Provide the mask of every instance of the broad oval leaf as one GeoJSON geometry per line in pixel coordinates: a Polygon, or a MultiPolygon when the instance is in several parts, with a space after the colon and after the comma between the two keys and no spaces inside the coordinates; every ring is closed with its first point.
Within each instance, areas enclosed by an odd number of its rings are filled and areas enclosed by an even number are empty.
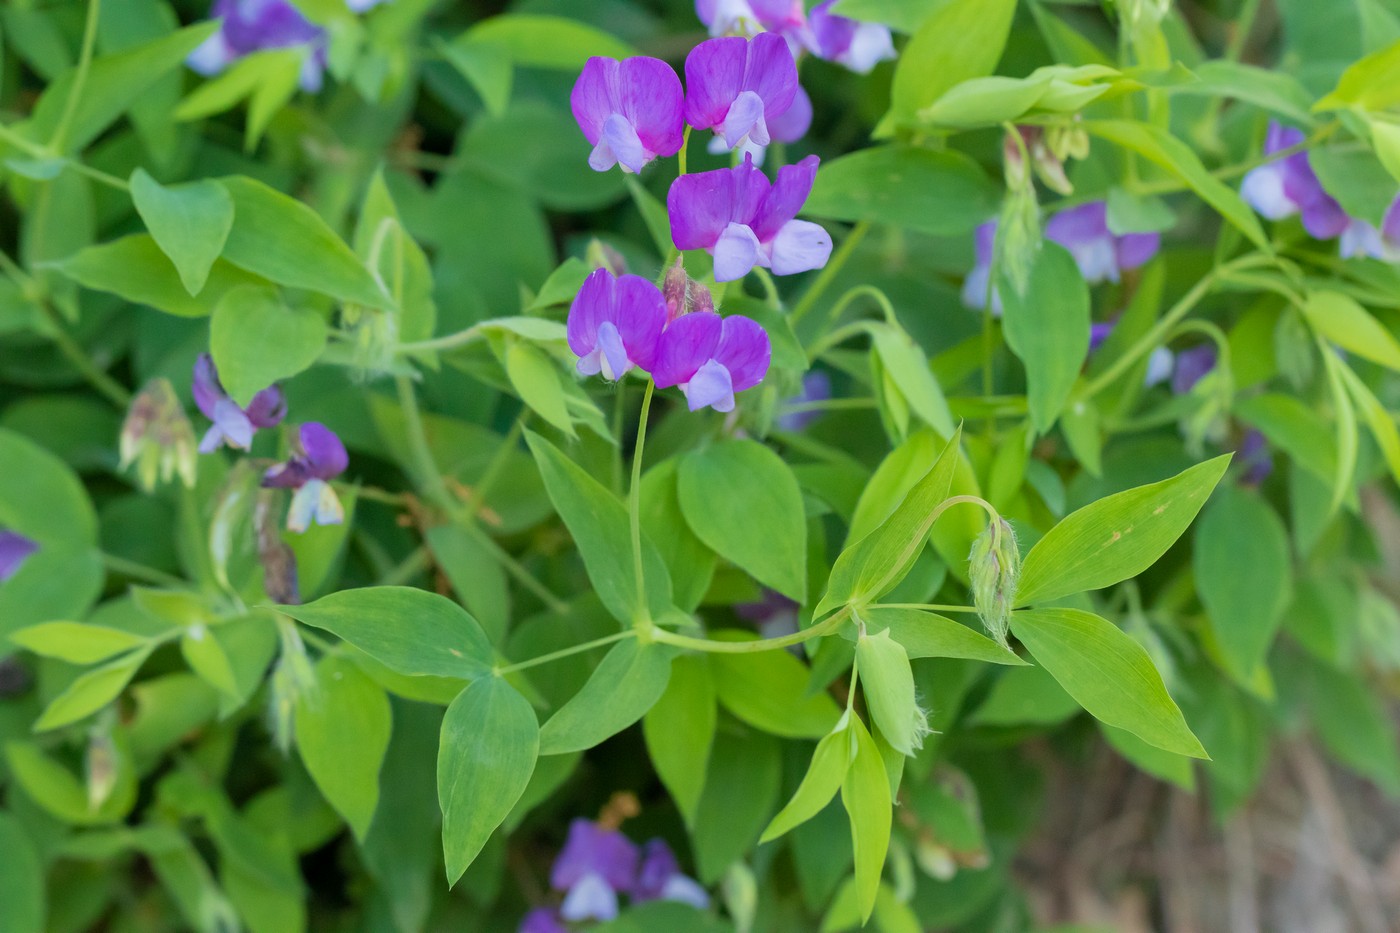
{"type": "Polygon", "coordinates": [[[135,207],[156,242],[178,270],[181,281],[190,295],[197,295],[204,286],[214,263],[221,253],[234,219],[234,205],[228,191],[216,182],[205,180],[167,187],[160,184],[141,168],[136,168],[130,178],[130,190],[135,207]]]}
{"type": "Polygon", "coordinates": [[[326,346],[327,332],[325,321],[317,314],[307,309],[285,306],[272,288],[245,287],[229,291],[219,300],[210,323],[210,351],[217,367],[220,381],[236,403],[245,407],[259,391],[278,381],[298,374],[314,363],[326,346]]]}
{"type": "Polygon", "coordinates": [[[842,220],[889,224],[934,235],[948,236],[968,233],[996,213],[998,193],[985,174],[971,159],[960,153],[899,146],[882,146],[852,153],[824,163],[803,210],[815,216],[842,220]]]}
{"type": "Polygon", "coordinates": [[[111,293],[133,303],[147,305],[169,314],[184,317],[200,317],[210,315],[224,294],[237,287],[265,283],[266,280],[222,260],[216,260],[202,289],[197,296],[191,296],[184,286],[176,269],[151,236],[137,233],[110,242],[87,247],[53,264],[66,277],[87,288],[111,293]]]}
{"type": "Polygon", "coordinates": [[[1111,622],[1092,613],[1074,609],[1017,610],[1011,617],[1012,630],[1034,657],[1087,711],[1106,724],[1127,730],[1155,747],[1190,757],[1208,758],[1204,748],[1186,723],[1145,649],[1111,622]]]}
{"type": "Polygon", "coordinates": [[[674,648],[658,643],[641,644],[637,638],[626,638],[611,649],[579,692],[559,709],[540,730],[540,755],[554,755],[591,748],[638,721],[663,695],[670,677],[674,648]]]}
{"type": "Polygon", "coordinates": [[[471,46],[479,43],[499,47],[513,63],[526,66],[577,71],[594,55],[622,59],[640,54],[625,42],[610,34],[578,20],[558,16],[518,13],[491,17],[454,40],[454,45],[471,46]]]}
{"type": "Polygon", "coordinates": [[[973,628],[941,615],[923,610],[880,606],[876,605],[862,611],[862,617],[871,631],[888,630],[891,637],[902,645],[910,659],[934,657],[969,659],[1009,665],[1026,665],[1025,661],[973,628]]]}
{"type": "Polygon", "coordinates": [[[524,791],[534,770],[539,748],[539,724],[529,702],[500,677],[486,675],[470,684],[449,706],[442,722],[437,762],[438,799],[443,816],[442,839],[448,883],[454,884],[472,863],[492,833],[504,821],[524,791]]]}
{"type": "Polygon", "coordinates": [[[0,929],[22,933],[36,932],[45,929],[45,877],[44,866],[38,851],[20,821],[5,811],[0,810],[0,929]]]}
{"type": "Polygon", "coordinates": [[[851,725],[852,760],[842,784],[842,802],[848,814],[854,849],[857,898],[862,921],[868,920],[873,908],[889,844],[892,820],[892,800],[886,768],[877,744],[860,720],[853,717],[851,725]]]}
{"type": "MultiPolygon", "coordinates": [[[[833,699],[824,692],[810,693],[807,687],[811,673],[807,666],[786,651],[773,650],[748,654],[713,653],[709,660],[719,702],[738,719],[772,734],[790,738],[817,738],[827,734],[839,719],[840,711],[833,699]]],[[[750,632],[725,631],[714,633],[710,636],[720,640],[751,640],[750,632]]]]}
{"type": "Polygon", "coordinates": [[[775,452],[754,440],[730,440],[694,451],[680,460],[677,489],[682,512],[695,535],[710,548],[756,578],[760,582],[801,603],[806,599],[806,521],[801,489],[790,468],[775,452]]]}
{"type": "Polygon", "coordinates": [[[117,658],[78,677],[60,694],[52,700],[34,725],[35,732],[48,731],[80,720],[102,708],[115,699],[130,681],[149,655],[151,649],[145,648],[117,658]]]}
{"type": "Polygon", "coordinates": [[[84,665],[97,663],[146,643],[147,639],[122,629],[74,622],[48,622],[18,630],[10,634],[10,641],[41,656],[56,658],[70,663],[84,665]]]}
{"type": "Polygon", "coordinates": [[[693,824],[703,789],[704,779],[717,724],[716,691],[707,657],[701,656],[679,656],[672,662],[670,679],[665,691],[643,718],[643,730],[649,756],[657,773],[688,824],[693,824]]]}
{"type": "Polygon", "coordinates": [[[303,623],[330,631],[396,672],[411,676],[429,675],[463,679],[479,677],[489,672],[494,659],[493,650],[477,621],[461,607],[443,596],[410,587],[382,586],[342,590],[302,606],[281,606],[279,610],[303,623]]]}
{"type": "Polygon", "coordinates": [[[1047,242],[1037,251],[1024,292],[1019,291],[1006,275],[1000,277],[998,291],[1004,305],[1003,324],[1007,343],[1026,367],[1027,401],[1033,424],[1040,434],[1048,431],[1063,409],[1088,353],[1090,338],[1090,293],[1074,259],[1066,249],[1055,243],[1047,242]]]}
{"type": "Polygon", "coordinates": [[[379,801],[379,772],[391,739],[392,713],[387,694],[350,659],[327,654],[315,665],[315,689],[298,693],[295,714],[295,732],[297,748],[309,774],[325,798],[348,823],[358,839],[364,841],[379,801]]]}
{"type": "Polygon", "coordinates": [[[1008,39],[1017,4],[1014,0],[946,0],[926,18],[902,51],[893,79],[889,120],[901,123],[913,122],[917,114],[961,82],[991,74],[995,70],[1008,39]]]}
{"type": "Polygon", "coordinates": [[[1017,605],[1046,602],[1087,590],[1100,589],[1134,577],[1155,563],[1188,527],[1227,468],[1231,455],[1223,455],[1195,466],[1170,479],[1107,496],[1075,512],[1057,524],[1026,554],[1015,601],[1017,605]]]}
{"type": "Polygon", "coordinates": [[[1308,294],[1302,309],[1305,317],[1318,335],[1348,351],[1394,370],[1400,371],[1400,341],[1361,305],[1354,299],[1340,292],[1316,291],[1308,294]]]}

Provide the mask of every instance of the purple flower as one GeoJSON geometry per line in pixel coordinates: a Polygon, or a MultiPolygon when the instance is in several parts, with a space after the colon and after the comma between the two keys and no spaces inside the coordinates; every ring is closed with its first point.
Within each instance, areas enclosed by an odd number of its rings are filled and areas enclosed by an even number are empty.
{"type": "Polygon", "coordinates": [[[1349,218],[1347,225],[1340,235],[1340,255],[1344,258],[1362,256],[1389,262],[1400,262],[1400,197],[1397,197],[1388,208],[1380,229],[1361,219],[1349,218]]]}
{"type": "MultiPolygon", "coordinates": [[[[975,233],[975,260],[974,267],[965,278],[961,294],[964,305],[970,308],[984,309],[987,304],[991,270],[995,247],[995,240],[998,224],[995,219],[979,225],[975,233]]],[[[998,294],[994,288],[990,294],[992,314],[999,316],[1002,312],[1002,303],[998,294]]]]}
{"type": "Polygon", "coordinates": [[[1160,246],[1160,236],[1156,233],[1141,233],[1118,236],[1110,232],[1107,221],[1107,202],[1096,201],[1060,212],[1049,220],[1045,229],[1046,238],[1064,246],[1074,257],[1086,281],[1092,284],[1104,281],[1118,282],[1122,271],[1139,268],[1155,256],[1160,246]]]}
{"type": "Polygon", "coordinates": [[[609,920],[617,915],[617,892],[631,889],[636,876],[638,857],[637,847],[618,830],[604,828],[592,821],[576,818],[571,824],[566,842],[552,868],[550,883],[554,889],[567,892],[559,913],[565,920],[574,921],[589,919],[609,920]]]}
{"type": "Polygon", "coordinates": [[[608,380],[618,380],[635,365],[644,371],[651,371],[667,316],[666,303],[661,291],[649,281],[635,275],[614,276],[608,269],[598,269],[588,276],[572,304],[567,321],[567,337],[570,348],[579,358],[577,369],[579,374],[587,376],[601,373],[608,380]]]}
{"type": "MultiPolygon", "coordinates": [[[[1310,192],[1321,193],[1321,187],[1310,167],[1306,153],[1299,152],[1254,168],[1244,176],[1240,195],[1260,214],[1269,220],[1280,220],[1298,213],[1300,209],[1299,197],[1305,193],[1305,186],[1310,192]]],[[[1266,136],[1264,151],[1265,156],[1296,146],[1304,141],[1306,135],[1302,131],[1271,121],[1266,136]]]]}
{"type": "Polygon", "coordinates": [[[728,37],[707,40],[694,48],[687,57],[685,64],[686,84],[685,119],[696,130],[714,129],[731,149],[747,138],[762,146],[771,142],[768,122],[784,114],[792,105],[798,84],[796,65],[787,44],[776,35],[765,33],[751,39],[728,37]]]}
{"type": "Polygon", "coordinates": [[[597,171],[606,171],[619,162],[627,172],[638,173],[655,157],[675,155],[682,147],[684,136],[684,99],[680,80],[669,65],[655,58],[637,57],[621,60],[594,56],[587,62],[571,93],[571,109],[584,135],[593,148],[588,164],[597,171]]]}
{"type": "Polygon", "coordinates": [[[737,35],[754,36],[765,31],[775,32],[787,40],[794,55],[804,48],[811,48],[812,42],[803,0],[696,0],[696,14],[707,27],[711,36],[737,35]]]}
{"type": "Polygon", "coordinates": [[[814,44],[814,50],[819,57],[838,63],[852,71],[863,74],[868,73],[881,61],[896,58],[890,29],[882,24],[860,22],[829,12],[836,0],[826,0],[811,10],[809,24],[814,44]]]}
{"type": "Polygon", "coordinates": [[[1213,343],[1204,343],[1189,348],[1176,354],[1170,383],[1172,392],[1179,395],[1188,393],[1207,375],[1215,368],[1217,361],[1217,349],[1213,343]]]}
{"type": "Polygon", "coordinates": [[[679,318],[666,329],[659,344],[653,376],[657,389],[679,385],[686,397],[691,412],[709,406],[720,412],[731,412],[735,405],[734,395],[761,383],[770,365],[771,347],[767,332],[753,320],[739,315],[722,318],[717,314],[693,313],[679,318]]]}
{"type": "Polygon", "coordinates": [[[1114,324],[1108,322],[1092,323],[1091,328],[1089,348],[1089,352],[1093,352],[1098,349],[1106,341],[1113,331],[1114,324]]]}
{"type": "Polygon", "coordinates": [[[542,907],[531,910],[523,919],[517,933],[570,933],[553,911],[548,908],[542,907]]]}
{"type": "Polygon", "coordinates": [[[709,906],[709,897],[705,890],[693,879],[681,873],[673,853],[665,841],[658,838],[647,842],[643,850],[642,860],[631,893],[634,901],[667,900],[679,901],[703,910],[709,906]]]}
{"type": "Polygon", "coordinates": [[[250,53],[305,45],[307,53],[300,74],[300,85],[305,90],[313,92],[320,89],[327,60],[327,34],[322,28],[312,23],[288,0],[214,0],[209,18],[221,20],[221,28],[192,52],[186,62],[195,71],[206,76],[219,73],[235,61],[250,53]]]}
{"type": "Polygon", "coordinates": [[[1273,472],[1274,464],[1270,448],[1264,435],[1256,429],[1251,429],[1245,434],[1238,448],[1240,457],[1239,464],[1245,467],[1243,482],[1249,485],[1257,486],[1264,482],[1273,472]]]}
{"type": "Polygon", "coordinates": [[[262,390],[255,395],[246,409],[239,407],[227,394],[219,381],[216,365],[209,354],[201,354],[196,361],[193,374],[192,389],[195,402],[200,410],[213,423],[202,439],[198,449],[202,453],[210,453],[226,442],[230,447],[247,450],[257,429],[274,427],[282,421],[287,412],[285,399],[279,386],[274,385],[262,390]]]}
{"type": "MultiPolygon", "coordinates": [[[[763,638],[781,637],[798,632],[798,603],[774,590],[765,588],[761,598],[754,602],[736,604],[733,608],[736,615],[755,624],[763,638]]],[[[800,655],[798,651],[791,652],[800,655]]]]}
{"type": "MultiPolygon", "coordinates": [[[[825,401],[831,398],[832,391],[830,377],[825,371],[815,370],[804,375],[800,394],[784,401],[783,406],[793,406],[825,401]]],[[[789,432],[801,432],[821,415],[820,411],[813,409],[781,413],[775,420],[775,424],[778,429],[789,432]]]]}
{"type": "Polygon", "coordinates": [[[342,442],[333,431],[320,423],[309,422],[300,426],[291,457],[285,462],[272,467],[263,475],[262,486],[272,488],[290,488],[295,490],[289,510],[288,527],[292,532],[302,533],[312,524],[326,525],[339,524],[344,521],[344,511],[329,481],[344,472],[348,465],[348,455],[342,442]]]}
{"type": "Polygon", "coordinates": [[[815,155],[779,170],[776,182],[771,184],[748,156],[740,166],[679,177],[672,185],[666,200],[674,244],[681,250],[702,248],[713,255],[716,282],[739,280],[756,265],[771,269],[774,274],[786,275],[824,267],[832,249],[830,236],[818,224],[794,219],[811,190],[819,161],[815,155]]]}
{"type": "MultiPolygon", "coordinates": [[[[791,107],[784,113],[768,123],[768,130],[773,143],[791,143],[800,140],[809,130],[813,115],[812,102],[804,89],[798,85],[791,107]]],[[[737,148],[745,155],[751,156],[756,166],[762,166],[766,155],[767,146],[756,143],[752,138],[745,138],[737,148]]],[[[714,136],[707,147],[707,151],[718,156],[731,150],[722,136],[714,136]]]]}
{"type": "Polygon", "coordinates": [[[17,532],[7,529],[0,531],[0,583],[6,582],[16,575],[31,556],[39,550],[39,543],[17,532]]]}

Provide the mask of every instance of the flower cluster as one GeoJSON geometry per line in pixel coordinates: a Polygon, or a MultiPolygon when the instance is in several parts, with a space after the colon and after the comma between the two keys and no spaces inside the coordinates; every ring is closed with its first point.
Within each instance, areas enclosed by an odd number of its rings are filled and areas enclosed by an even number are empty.
{"type": "Polygon", "coordinates": [[[663,291],[642,277],[628,274],[616,276],[606,268],[592,272],[573,301],[566,324],[569,347],[578,356],[577,371],[585,376],[598,374],[615,381],[634,368],[651,374],[658,388],[680,386],[692,411],[709,406],[722,413],[734,410],[736,394],[760,383],[770,367],[771,345],[766,332],[757,322],[739,315],[724,317],[710,310],[696,310],[671,317],[663,291]]]}
{"type": "MultiPolygon", "coordinates": [[[[287,525],[292,532],[302,533],[312,524],[340,524],[344,519],[343,509],[329,481],[344,472],[348,465],[348,454],[339,437],[329,428],[317,422],[301,424],[292,440],[289,458],[267,469],[262,480],[264,488],[281,488],[293,490],[287,525]]],[[[286,417],[287,407],[281,388],[275,384],[256,393],[246,409],[241,407],[229,396],[220,382],[214,361],[209,354],[202,354],[195,363],[192,384],[193,395],[200,410],[212,423],[199,447],[200,453],[209,453],[226,444],[231,448],[248,450],[257,429],[275,427],[286,417]]]]}
{"type": "MultiPolygon", "coordinates": [[[[1114,234],[1109,227],[1106,201],[1094,201],[1058,212],[1045,224],[1046,239],[1065,247],[1074,258],[1085,280],[1091,284],[1120,281],[1123,272],[1139,268],[1152,259],[1160,249],[1160,234],[1154,233],[1114,234]]],[[[986,306],[998,223],[993,219],[976,230],[976,264],[964,281],[962,297],[965,306],[979,309],[986,306]]],[[[993,289],[991,296],[993,314],[1001,313],[1001,302],[993,289]]]]}
{"type": "MultiPolygon", "coordinates": [[[[314,92],[321,88],[326,67],[329,41],[325,30],[307,19],[291,0],[214,0],[209,17],[220,21],[220,28],[189,55],[187,63],[194,71],[207,76],[219,73],[244,56],[257,52],[285,48],[304,47],[306,54],[300,74],[300,84],[303,90],[314,92]]],[[[388,0],[345,0],[345,5],[351,13],[362,13],[388,0]]]]}
{"type": "Polygon", "coordinates": [[[785,39],[794,57],[806,53],[841,65],[857,73],[868,73],[877,63],[896,57],[889,27],[875,23],[864,23],[830,12],[837,0],[824,0],[807,13],[801,0],[696,0],[696,12],[712,36],[735,35],[752,36],[770,32],[785,39]]]}
{"type": "Polygon", "coordinates": [[[614,919],[619,911],[619,895],[626,895],[635,903],[657,900],[676,900],[703,909],[709,905],[709,896],[696,881],[680,872],[676,858],[667,844],[659,838],[650,840],[640,849],[620,831],[586,819],[576,819],[571,824],[566,842],[552,868],[550,886],[565,896],[558,909],[543,907],[532,910],[520,925],[520,933],[566,933],[564,922],[614,919]]]}
{"type": "MultiPolygon", "coordinates": [[[[1272,221],[1298,215],[1307,233],[1318,240],[1340,239],[1340,253],[1343,258],[1365,256],[1391,262],[1400,262],[1400,195],[1392,200],[1379,228],[1364,220],[1349,216],[1337,200],[1328,193],[1313,168],[1307,151],[1296,151],[1249,171],[1242,182],[1241,195],[1258,213],[1272,221]]],[[[1271,122],[1265,139],[1264,154],[1268,156],[1287,150],[1297,149],[1306,140],[1302,131],[1271,122]]]]}

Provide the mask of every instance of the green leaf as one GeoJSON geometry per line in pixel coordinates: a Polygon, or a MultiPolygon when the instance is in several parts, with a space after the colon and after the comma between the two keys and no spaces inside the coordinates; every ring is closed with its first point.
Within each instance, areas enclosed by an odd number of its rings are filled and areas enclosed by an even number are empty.
{"type": "Polygon", "coordinates": [[[1338,292],[1326,291],[1309,292],[1302,309],[1305,317],[1318,335],[1348,351],[1394,370],[1400,371],[1400,341],[1353,298],[1338,292]]]}
{"type": "Polygon", "coordinates": [[[890,145],[861,150],[823,163],[803,210],[810,215],[840,220],[884,223],[934,235],[950,236],[968,233],[997,212],[998,192],[981,168],[967,156],[956,152],[890,145]]]}
{"type": "Polygon", "coordinates": [[[187,630],[180,639],[181,652],[190,668],[205,682],[229,697],[240,698],[240,693],[236,678],[228,656],[217,634],[217,630],[199,623],[187,630]]]}
{"type": "Polygon", "coordinates": [[[769,824],[759,842],[768,842],[783,835],[814,817],[827,806],[841,788],[850,766],[853,742],[853,737],[848,726],[844,725],[822,738],[818,743],[807,771],[795,794],[769,824]]]}
{"type": "Polygon", "coordinates": [[[282,304],[275,290],[256,287],[234,289],[221,299],[211,319],[210,349],[222,384],[236,403],[246,408],[258,391],[307,369],[316,361],[327,343],[327,329],[324,320],[314,312],[303,308],[291,308],[282,304]]]}
{"type": "Polygon", "coordinates": [[[922,610],[876,606],[861,611],[870,631],[888,630],[891,637],[902,645],[910,659],[932,657],[959,658],[1011,665],[1026,665],[1025,661],[976,630],[944,616],[922,610]]]}
{"type": "Polygon", "coordinates": [[[24,628],[10,634],[10,641],[41,656],[56,658],[70,663],[84,665],[96,663],[145,644],[147,639],[135,634],[116,628],[72,622],[50,622],[24,628]]]}
{"type": "Polygon", "coordinates": [[[1308,153],[1308,160],[1327,193],[1337,200],[1349,216],[1364,220],[1377,227],[1381,226],[1390,201],[1375,195],[1394,186],[1396,182],[1374,153],[1360,146],[1313,147],[1308,153]]]}
{"type": "Polygon", "coordinates": [[[1342,370],[1347,368],[1333,352],[1321,343],[1319,347],[1328,379],[1328,386],[1334,410],[1337,459],[1337,471],[1332,484],[1327,514],[1331,517],[1352,492],[1359,457],[1359,434],[1354,407],[1342,370]]]}
{"type": "Polygon", "coordinates": [[[435,676],[464,679],[480,677],[490,672],[494,659],[494,652],[476,620],[452,600],[423,590],[399,586],[379,586],[338,591],[306,605],[279,607],[280,611],[304,623],[330,631],[393,670],[409,676],[435,676]]]}
{"type": "Polygon", "coordinates": [[[1400,181],[1400,126],[1379,120],[1372,120],[1367,122],[1371,131],[1372,145],[1378,159],[1395,180],[1400,181]]]}
{"type": "Polygon", "coordinates": [[[540,435],[527,430],[525,434],[551,500],[573,537],[594,588],[611,614],[620,621],[629,624],[646,615],[656,620],[670,608],[670,583],[666,568],[655,548],[644,535],[641,542],[647,606],[637,606],[638,593],[630,544],[630,525],[627,511],[617,497],[540,435]]]}
{"type": "Polygon", "coordinates": [[[468,32],[452,42],[436,41],[435,45],[449,63],[466,78],[481,97],[491,115],[500,116],[505,113],[509,105],[513,81],[513,69],[509,49],[503,45],[473,40],[468,32]]]}
{"type": "Polygon", "coordinates": [[[1029,725],[1052,726],[1057,725],[1080,713],[1083,708],[1044,667],[1025,666],[1006,671],[997,676],[985,698],[966,721],[970,726],[1016,726],[1029,725]]]}
{"type": "Polygon", "coordinates": [[[511,341],[504,354],[504,364],[509,381],[526,405],[548,423],[571,437],[575,436],[573,421],[569,413],[557,366],[548,355],[533,345],[524,341],[511,341]]]}
{"type": "Polygon", "coordinates": [[[1337,372],[1366,421],[1374,439],[1385,459],[1393,477],[1400,483],[1400,432],[1393,417],[1374,394],[1348,365],[1341,364],[1336,367],[1337,372]]]}
{"type": "Polygon", "coordinates": [[[1366,110],[1383,110],[1400,103],[1400,42],[1395,42],[1351,64],[1341,76],[1334,90],[1317,102],[1313,109],[1317,111],[1351,108],[1366,110]]]}
{"type": "Polygon", "coordinates": [[[234,220],[233,202],[226,189],[215,182],[206,180],[167,187],[161,185],[142,169],[136,168],[130,178],[131,195],[137,210],[157,244],[176,266],[183,284],[190,295],[197,295],[204,287],[214,263],[220,255],[234,220]]]}
{"type": "Polygon", "coordinates": [[[388,696],[352,660],[327,654],[316,664],[314,689],[298,693],[295,714],[295,737],[301,759],[326,800],[342,815],[360,841],[365,840],[379,800],[379,772],[389,745],[392,727],[392,714],[388,696]]]}
{"type": "Polygon", "coordinates": [[[675,605],[683,611],[692,612],[699,606],[714,575],[717,555],[697,537],[685,520],[678,494],[678,458],[671,457],[651,468],[643,475],[640,493],[641,524],[647,539],[655,543],[657,551],[667,567],[672,582],[675,605]]]}
{"type": "Polygon", "coordinates": [[[507,14],[490,17],[455,40],[452,45],[470,47],[479,43],[497,46],[517,65],[571,71],[580,70],[590,57],[599,56],[623,59],[641,54],[628,44],[605,32],[579,21],[558,16],[527,14],[507,14]]]}
{"type": "MultiPolygon", "coordinates": [[[[903,49],[896,67],[891,90],[891,111],[886,119],[901,123],[913,123],[917,114],[961,82],[991,74],[995,69],[1006,44],[1017,4],[1014,0],[947,0],[927,17],[903,49]]],[[[873,887],[869,893],[873,904],[873,887]]]]}
{"type": "Polygon", "coordinates": [[[1102,732],[1109,745],[1140,770],[1176,785],[1189,793],[1194,793],[1196,785],[1194,769],[1190,758],[1168,752],[1146,743],[1130,732],[1100,723],[1102,732]]]}
{"type": "Polygon", "coordinates": [[[0,929],[17,933],[38,933],[46,928],[45,870],[39,852],[18,819],[6,811],[0,810],[0,929]]]}
{"type": "Polygon", "coordinates": [[[1100,589],[1136,576],[1156,562],[1188,527],[1229,465],[1229,454],[1197,465],[1168,480],[1105,497],[1069,515],[1050,530],[1026,555],[1016,596],[1016,605],[1047,602],[1083,591],[1100,589]]]}
{"type": "Polygon", "coordinates": [[[641,644],[638,639],[629,637],[615,645],[607,654],[580,691],[551,716],[540,731],[539,750],[540,755],[554,755],[591,748],[636,722],[657,703],[666,689],[671,673],[671,662],[676,651],[660,643],[641,644]]]}
{"type": "Polygon", "coordinates": [[[701,799],[691,836],[700,880],[708,886],[718,882],[736,860],[743,858],[753,847],[777,806],[781,773],[780,742],[774,737],[749,730],[724,730],[716,737],[701,799]]]}
{"type": "Polygon", "coordinates": [[[998,287],[1004,306],[1003,324],[1007,343],[1022,361],[1026,368],[1028,405],[1033,423],[1039,433],[1047,432],[1063,409],[1088,353],[1090,337],[1090,300],[1089,291],[1074,259],[1067,250],[1055,243],[1045,242],[1036,253],[1024,293],[1018,290],[1009,275],[1001,275],[998,287]]]}
{"type": "Polygon", "coordinates": [[[211,314],[224,295],[236,288],[259,285],[265,281],[222,260],[215,260],[208,278],[198,296],[190,296],[170,260],[150,235],[137,234],[106,243],[88,247],[53,264],[61,273],[84,287],[115,294],[132,303],[147,305],[170,314],[185,317],[201,317],[211,314]]]}
{"type": "Polygon", "coordinates": [[[229,192],[234,204],[234,220],[222,256],[235,265],[278,284],[318,292],[348,302],[389,310],[393,305],[360,260],[311,207],[244,175],[221,178],[218,182],[229,192]]]}
{"type": "Polygon", "coordinates": [[[1093,120],[1084,122],[1083,126],[1090,133],[1135,152],[1176,175],[1226,219],[1240,230],[1261,250],[1269,252],[1271,247],[1256,216],[1235,191],[1213,176],[1190,147],[1166,131],[1150,124],[1126,121],[1093,120]]]}
{"type": "Polygon", "coordinates": [[[441,571],[445,574],[458,598],[478,621],[493,643],[501,643],[509,625],[511,603],[509,585],[498,558],[481,539],[479,530],[460,524],[444,524],[427,529],[425,538],[441,571]]]}
{"type": "Polygon", "coordinates": [[[1212,500],[1195,529],[1193,559],[1197,589],[1210,617],[1219,646],[1236,678],[1246,682],[1265,658],[1291,596],[1292,570],[1288,534],[1281,519],[1258,493],[1227,484],[1212,500]]]}
{"type": "Polygon", "coordinates": [[[848,741],[852,744],[850,766],[842,783],[842,802],[848,814],[855,855],[855,869],[858,904],[862,921],[868,920],[873,908],[889,844],[892,819],[892,800],[885,766],[876,743],[860,720],[853,717],[848,741]]]}
{"type": "Polygon", "coordinates": [[[1168,86],[1162,89],[1170,94],[1215,97],[1229,97],[1273,112],[1301,126],[1309,126],[1316,121],[1311,112],[1311,96],[1295,76],[1287,72],[1224,60],[1209,60],[1192,65],[1192,72],[1198,80],[1168,86]]]}
{"type": "Polygon", "coordinates": [[[911,489],[897,508],[878,528],[848,547],[839,555],[831,572],[826,592],[814,612],[814,618],[820,618],[832,609],[850,602],[866,602],[877,599],[897,584],[924,546],[938,513],[937,509],[947,497],[957,464],[961,434],[959,429],[953,435],[924,477],[911,489]]]}
{"type": "Polygon", "coordinates": [[[906,756],[913,755],[921,745],[923,735],[927,730],[926,720],[916,700],[912,670],[908,656],[900,643],[892,639],[887,629],[872,635],[861,635],[857,641],[856,658],[860,673],[860,682],[872,720],[893,749],[906,756]]]}
{"type": "Polygon", "coordinates": [[[912,410],[939,434],[946,436],[952,434],[955,426],[943,392],[931,370],[927,356],[921,347],[902,329],[893,325],[873,324],[869,327],[873,348],[886,372],[912,410]]]}
{"type": "MultiPolygon", "coordinates": [[[[807,688],[810,672],[806,665],[785,651],[768,651],[744,654],[714,653],[709,660],[719,702],[738,719],[772,734],[790,738],[817,738],[827,734],[838,721],[840,711],[833,699],[824,692],[810,693],[807,688]]],[[[711,634],[715,639],[728,641],[753,640],[752,634],[738,631],[722,631],[711,634]]]]}
{"type": "Polygon", "coordinates": [[[1345,766],[1375,782],[1393,797],[1400,796],[1400,746],[1397,742],[1392,716],[1387,705],[1362,678],[1320,663],[1312,665],[1313,683],[1307,709],[1315,731],[1330,755],[1345,766]]]}
{"type": "Polygon", "coordinates": [[[1089,712],[1104,723],[1127,730],[1152,745],[1182,755],[1199,758],[1208,756],[1166,689],[1159,674],[1144,648],[1111,622],[1091,613],[1074,609],[1017,610],[1011,617],[1012,632],[1024,643],[1035,659],[1089,712]]]}
{"type": "Polygon", "coordinates": [[[730,440],[700,448],[684,456],[680,461],[677,487],[681,509],[693,533],[710,548],[756,578],[760,582],[802,603],[806,596],[806,521],[801,489],[790,468],[775,452],[754,440],[730,440]]]}
{"type": "Polygon", "coordinates": [[[673,660],[670,678],[665,691],[643,718],[643,730],[649,756],[656,771],[688,825],[693,825],[704,785],[704,779],[717,725],[716,692],[707,657],[681,656],[673,660]]]}
{"type": "Polygon", "coordinates": [[[35,732],[49,731],[80,720],[104,707],[118,696],[150,654],[150,647],[132,652],[80,675],[60,694],[52,700],[34,725],[35,732]]]}
{"type": "Polygon", "coordinates": [[[442,723],[437,764],[438,799],[443,815],[442,835],[448,883],[454,885],[480,852],[494,830],[502,823],[523,793],[534,770],[539,748],[539,726],[531,705],[502,678],[487,675],[469,685],[448,707],[442,723]]]}

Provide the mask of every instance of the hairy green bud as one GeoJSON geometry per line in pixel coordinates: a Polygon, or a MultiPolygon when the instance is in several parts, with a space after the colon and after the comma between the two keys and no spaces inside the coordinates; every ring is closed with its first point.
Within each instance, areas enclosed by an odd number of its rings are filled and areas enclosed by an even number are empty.
{"type": "Polygon", "coordinates": [[[1006,647],[1010,613],[1014,604],[1021,563],[1019,550],[1013,529],[1004,519],[998,518],[989,524],[974,542],[969,559],[969,573],[974,604],[986,629],[1001,646],[1006,647]]]}

